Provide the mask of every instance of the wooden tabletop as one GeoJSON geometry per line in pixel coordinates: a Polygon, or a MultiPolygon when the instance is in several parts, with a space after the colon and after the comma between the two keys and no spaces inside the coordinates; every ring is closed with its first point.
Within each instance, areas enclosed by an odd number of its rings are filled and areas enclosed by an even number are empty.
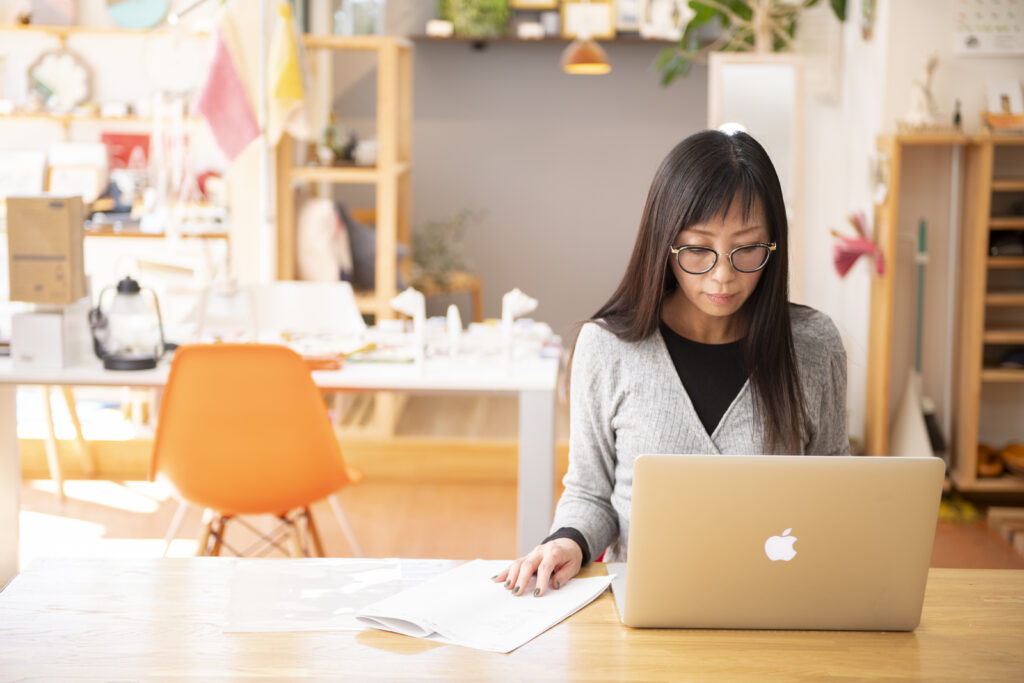
{"type": "MultiPolygon", "coordinates": [[[[222,633],[234,560],[220,557],[155,560],[87,559],[35,561],[0,593],[0,679],[71,679],[84,677],[108,680],[271,678],[498,680],[645,680],[799,678],[817,680],[833,676],[856,679],[878,678],[1020,680],[1024,671],[1024,570],[931,570],[921,625],[912,633],[674,630],[636,630],[621,626],[610,593],[509,655],[439,644],[379,631],[291,633],[222,633]]],[[[587,573],[604,572],[603,565],[595,565],[587,573]]]]}

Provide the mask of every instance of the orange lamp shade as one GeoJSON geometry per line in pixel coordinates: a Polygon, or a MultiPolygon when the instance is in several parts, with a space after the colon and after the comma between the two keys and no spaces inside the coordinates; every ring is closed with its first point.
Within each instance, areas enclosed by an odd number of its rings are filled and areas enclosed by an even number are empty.
{"type": "Polygon", "coordinates": [[[584,39],[578,38],[567,46],[561,57],[561,65],[564,72],[570,74],[599,75],[609,73],[611,68],[604,50],[593,40],[588,38],[584,39]]]}

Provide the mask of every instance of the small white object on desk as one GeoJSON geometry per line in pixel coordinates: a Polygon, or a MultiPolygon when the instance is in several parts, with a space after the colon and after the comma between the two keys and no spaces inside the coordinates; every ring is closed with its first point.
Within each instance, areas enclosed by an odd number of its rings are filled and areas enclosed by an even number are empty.
{"type": "Polygon", "coordinates": [[[449,345],[449,354],[453,357],[457,355],[459,351],[461,342],[461,336],[463,331],[461,318],[458,307],[454,304],[450,304],[447,310],[446,321],[446,329],[449,345]]]}
{"type": "Polygon", "coordinates": [[[422,364],[425,356],[425,325],[426,321],[425,310],[425,298],[422,292],[410,287],[391,299],[390,304],[393,309],[411,317],[413,321],[413,331],[414,359],[417,364],[422,364]]]}
{"type": "Polygon", "coordinates": [[[502,345],[506,359],[511,359],[513,347],[513,323],[516,318],[527,314],[535,310],[538,305],[537,299],[530,297],[517,288],[513,289],[502,296],[502,312],[501,325],[502,345]]]}
{"type": "Polygon", "coordinates": [[[517,27],[517,35],[519,39],[534,40],[544,39],[545,34],[545,29],[543,24],[539,22],[522,22],[517,27]]]}

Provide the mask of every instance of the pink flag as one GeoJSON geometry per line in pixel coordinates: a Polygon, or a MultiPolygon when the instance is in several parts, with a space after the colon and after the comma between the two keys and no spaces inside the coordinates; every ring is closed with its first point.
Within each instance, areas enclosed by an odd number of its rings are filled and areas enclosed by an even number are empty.
{"type": "Polygon", "coordinates": [[[231,161],[254,140],[259,136],[259,129],[237,64],[228,43],[231,37],[224,34],[231,30],[226,17],[217,31],[215,51],[206,80],[196,100],[197,109],[206,119],[220,148],[231,161]]]}

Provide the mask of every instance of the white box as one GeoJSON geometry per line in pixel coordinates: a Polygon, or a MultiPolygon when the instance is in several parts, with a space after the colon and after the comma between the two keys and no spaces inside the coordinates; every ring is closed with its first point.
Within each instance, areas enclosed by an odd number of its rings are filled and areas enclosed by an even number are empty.
{"type": "Polygon", "coordinates": [[[34,311],[13,314],[11,326],[11,351],[12,365],[20,368],[58,369],[87,363],[94,356],[88,314],[91,304],[90,299],[86,297],[74,303],[64,306],[54,306],[34,311]]]}

